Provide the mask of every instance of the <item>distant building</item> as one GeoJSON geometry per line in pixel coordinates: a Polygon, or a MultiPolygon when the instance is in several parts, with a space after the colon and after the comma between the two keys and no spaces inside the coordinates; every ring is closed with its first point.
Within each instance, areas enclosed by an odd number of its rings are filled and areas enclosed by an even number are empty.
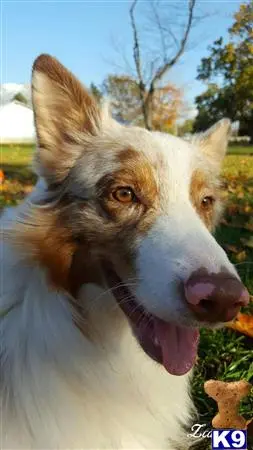
{"type": "Polygon", "coordinates": [[[34,125],[33,112],[31,108],[21,103],[14,101],[3,105],[0,109],[0,143],[30,143],[34,142],[35,138],[35,130],[34,125]]]}

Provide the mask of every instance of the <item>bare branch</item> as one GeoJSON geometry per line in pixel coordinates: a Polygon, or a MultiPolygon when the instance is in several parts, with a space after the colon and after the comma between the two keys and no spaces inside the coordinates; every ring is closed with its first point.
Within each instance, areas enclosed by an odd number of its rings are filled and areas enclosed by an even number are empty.
{"type": "Polygon", "coordinates": [[[133,32],[133,38],[134,42],[133,49],[133,55],[136,68],[136,70],[139,82],[140,83],[144,84],[143,82],[141,66],[140,46],[139,43],[137,28],[134,16],[134,11],[137,4],[138,0],[134,0],[130,8],[130,14],[131,24],[133,32]]]}
{"type": "Polygon", "coordinates": [[[117,60],[117,62],[110,58],[104,56],[106,55],[101,55],[102,60],[107,64],[114,68],[115,70],[120,72],[127,73],[133,78],[137,77],[136,76],[136,73],[133,66],[130,62],[127,56],[127,51],[124,45],[124,42],[117,39],[113,36],[111,34],[110,39],[110,48],[113,48],[115,55],[118,55],[117,60]]]}
{"type": "Polygon", "coordinates": [[[159,61],[159,57],[155,57],[146,63],[147,69],[145,74],[144,72],[146,83],[149,86],[154,76],[155,72],[155,67],[157,67],[159,61]]]}
{"type": "Polygon", "coordinates": [[[188,7],[188,18],[185,30],[182,38],[177,52],[174,57],[173,57],[168,61],[161,67],[159,68],[154,77],[151,83],[150,89],[153,90],[155,85],[165,74],[171,67],[175,65],[183,53],[190,33],[193,21],[193,17],[194,9],[196,4],[196,0],[189,0],[188,7]]]}
{"type": "Polygon", "coordinates": [[[170,27],[168,27],[167,31],[171,37],[174,42],[175,46],[177,47],[179,46],[179,42],[177,38],[175,36],[170,27]]]}
{"type": "MultiPolygon", "coordinates": [[[[124,89],[123,92],[127,100],[126,102],[128,111],[127,116],[136,113],[146,128],[151,129],[158,126],[158,116],[157,103],[160,98],[161,92],[161,84],[165,75],[174,65],[178,63],[181,57],[185,52],[189,45],[189,36],[194,24],[198,22],[201,18],[200,14],[195,15],[197,0],[187,0],[187,3],[183,2],[184,8],[181,3],[170,2],[169,8],[164,8],[159,0],[149,0],[149,13],[143,14],[149,21],[140,28],[137,18],[137,10],[141,2],[137,0],[131,0],[129,8],[129,15],[132,34],[132,47],[134,74],[131,78],[135,81],[135,103],[131,103],[124,89]]],[[[119,100],[118,105],[119,110],[123,108],[119,100]]],[[[127,64],[127,58],[123,54],[123,58],[127,64]]],[[[122,91],[119,91],[119,97],[122,96],[122,91]]],[[[167,110],[169,111],[169,105],[166,105],[167,110]]],[[[120,51],[122,59],[122,47],[120,51]]],[[[168,97],[169,102],[173,100],[168,97]]],[[[129,63],[127,72],[129,73],[129,63]]]]}
{"type": "Polygon", "coordinates": [[[157,9],[155,6],[153,1],[152,0],[151,5],[152,9],[157,26],[159,31],[161,43],[163,53],[163,57],[164,63],[166,63],[167,55],[165,39],[164,30],[161,23],[159,14],[157,9]]]}
{"type": "Polygon", "coordinates": [[[142,73],[141,60],[139,40],[138,35],[137,28],[134,15],[134,11],[137,4],[138,0],[134,0],[130,8],[129,14],[130,13],[131,24],[133,32],[133,38],[134,42],[133,51],[133,55],[138,79],[139,93],[142,106],[144,121],[146,128],[149,129],[150,127],[148,119],[147,107],[146,109],[145,104],[145,90],[146,90],[144,82],[142,73]]]}

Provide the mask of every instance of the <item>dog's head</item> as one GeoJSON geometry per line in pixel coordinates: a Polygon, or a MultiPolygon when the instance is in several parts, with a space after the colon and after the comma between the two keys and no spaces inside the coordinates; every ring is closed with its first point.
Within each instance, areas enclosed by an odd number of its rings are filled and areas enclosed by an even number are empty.
{"type": "Polygon", "coordinates": [[[231,263],[211,233],[218,219],[221,208],[218,177],[227,144],[230,127],[229,120],[222,120],[205,133],[195,137],[189,142],[169,135],[121,125],[114,121],[105,108],[101,108],[76,79],[60,63],[50,56],[42,55],[34,63],[32,86],[38,146],[36,161],[39,173],[46,183],[46,192],[34,212],[36,226],[31,227],[27,238],[38,261],[48,270],[51,281],[58,287],[68,290],[74,297],[82,283],[105,283],[110,288],[132,327],[133,331],[146,353],[163,364],[170,373],[179,374],[187,372],[193,364],[196,354],[199,326],[221,323],[233,318],[241,306],[247,303],[248,295],[231,263]]]}

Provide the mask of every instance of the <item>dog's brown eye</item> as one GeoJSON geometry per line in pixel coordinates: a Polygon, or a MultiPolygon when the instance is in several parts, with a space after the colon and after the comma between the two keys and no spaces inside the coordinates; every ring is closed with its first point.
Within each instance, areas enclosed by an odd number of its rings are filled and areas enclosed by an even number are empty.
{"type": "Polygon", "coordinates": [[[214,199],[212,196],[206,196],[202,199],[201,204],[202,208],[206,209],[210,208],[213,204],[215,200],[214,199]]]}
{"type": "Polygon", "coordinates": [[[112,193],[113,198],[120,202],[125,203],[129,203],[135,200],[135,195],[133,191],[130,187],[121,187],[117,189],[112,193]]]}

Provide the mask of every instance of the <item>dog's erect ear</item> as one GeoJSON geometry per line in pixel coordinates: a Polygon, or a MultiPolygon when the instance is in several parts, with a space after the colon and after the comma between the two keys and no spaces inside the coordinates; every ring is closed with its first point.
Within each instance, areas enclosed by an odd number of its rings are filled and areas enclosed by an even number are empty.
{"type": "Polygon", "coordinates": [[[228,142],[229,137],[231,132],[231,123],[229,119],[223,119],[219,121],[205,132],[195,136],[194,140],[199,146],[201,150],[211,162],[219,167],[226,153],[228,142]]]}
{"type": "Polygon", "coordinates": [[[35,61],[33,66],[32,81],[32,95],[38,146],[37,161],[40,174],[45,177],[50,182],[59,182],[63,180],[79,155],[81,147],[82,136],[97,134],[100,126],[100,110],[93,97],[88,93],[77,79],[63,66],[54,58],[48,55],[40,55],[35,61]]]}

